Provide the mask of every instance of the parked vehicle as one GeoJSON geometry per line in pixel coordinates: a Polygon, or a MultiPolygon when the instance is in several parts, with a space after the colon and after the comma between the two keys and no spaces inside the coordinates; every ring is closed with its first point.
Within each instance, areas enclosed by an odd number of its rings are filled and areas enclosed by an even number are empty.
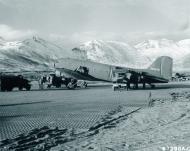
{"type": "Polygon", "coordinates": [[[0,78],[0,85],[1,91],[11,91],[15,88],[19,88],[17,89],[22,90],[24,89],[29,90],[31,89],[31,85],[29,80],[25,79],[23,76],[19,75],[18,76],[12,75],[2,75],[0,78]]]}
{"type": "Polygon", "coordinates": [[[77,86],[77,80],[72,78],[67,78],[59,76],[54,75],[56,74],[52,74],[48,76],[45,76],[41,77],[40,82],[39,81],[40,85],[47,84],[47,88],[55,87],[57,88],[61,88],[63,84],[64,85],[69,89],[75,89],[77,86]]]}

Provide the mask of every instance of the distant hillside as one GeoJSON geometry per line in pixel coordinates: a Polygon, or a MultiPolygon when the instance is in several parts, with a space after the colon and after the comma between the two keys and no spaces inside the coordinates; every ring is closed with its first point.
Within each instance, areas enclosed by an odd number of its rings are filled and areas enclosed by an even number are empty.
{"type": "Polygon", "coordinates": [[[137,49],[136,49],[128,44],[123,42],[111,41],[104,41],[98,40],[94,40],[82,44],[77,47],[72,49],[72,50],[76,56],[76,58],[88,59],[93,61],[102,63],[118,65],[134,67],[143,67],[150,63],[150,59],[148,57],[144,57],[144,56],[138,53],[137,49]]]}
{"type": "Polygon", "coordinates": [[[147,40],[136,45],[132,46],[124,42],[95,40],[90,41],[80,44],[71,50],[64,48],[64,44],[60,45],[55,42],[51,42],[38,37],[34,37],[23,41],[14,41],[10,42],[3,39],[3,37],[0,37],[0,72],[4,71],[43,70],[49,69],[53,67],[54,63],[58,62],[62,58],[74,58],[86,60],[91,60],[96,62],[117,65],[132,67],[137,68],[145,68],[149,66],[157,57],[165,55],[174,58],[174,70],[190,70],[190,39],[187,39],[176,42],[171,40],[164,39],[158,40],[147,40]]]}
{"type": "Polygon", "coordinates": [[[1,38],[0,41],[0,69],[5,70],[39,70],[48,68],[53,65],[53,63],[57,61],[57,59],[64,57],[67,54],[64,52],[64,48],[63,48],[52,43],[37,37],[33,37],[33,38],[22,41],[7,42],[1,38]]]}
{"type": "Polygon", "coordinates": [[[162,39],[160,40],[148,40],[138,44],[135,47],[141,55],[148,57],[154,60],[156,58],[164,55],[172,57],[174,61],[174,68],[178,70],[179,69],[190,68],[190,39],[182,40],[177,42],[171,41],[173,40],[162,39]]]}

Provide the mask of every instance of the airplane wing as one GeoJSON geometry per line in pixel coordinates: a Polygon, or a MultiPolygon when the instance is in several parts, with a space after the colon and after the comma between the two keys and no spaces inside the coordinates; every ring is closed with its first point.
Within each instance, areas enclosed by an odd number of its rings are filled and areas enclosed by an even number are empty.
{"type": "Polygon", "coordinates": [[[65,59],[61,59],[57,65],[56,63],[56,70],[58,70],[64,76],[68,77],[72,77],[80,80],[97,81],[102,81],[111,82],[112,80],[112,66],[110,65],[99,63],[94,62],[92,61],[75,59],[67,58],[63,58],[65,59]]]}
{"type": "Polygon", "coordinates": [[[87,74],[74,70],[63,68],[56,68],[60,73],[61,71],[62,76],[67,77],[74,78],[79,80],[94,81],[103,81],[107,82],[107,80],[100,79],[93,76],[89,74],[87,74]]]}

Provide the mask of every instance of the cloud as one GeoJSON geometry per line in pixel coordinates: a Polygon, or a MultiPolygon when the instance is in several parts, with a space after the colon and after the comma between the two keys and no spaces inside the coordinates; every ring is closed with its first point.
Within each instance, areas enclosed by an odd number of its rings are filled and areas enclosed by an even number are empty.
{"type": "Polygon", "coordinates": [[[108,32],[103,32],[91,31],[87,31],[85,32],[77,32],[71,35],[71,38],[77,41],[77,40],[80,41],[88,41],[92,40],[99,39],[107,41],[125,41],[126,39],[126,35],[128,34],[124,33],[108,32]]]}
{"type": "Polygon", "coordinates": [[[56,33],[48,35],[49,39],[51,40],[71,43],[78,44],[88,41],[95,40],[115,41],[121,41],[133,44],[135,44],[145,40],[154,39],[169,39],[178,41],[179,40],[184,39],[188,39],[190,36],[190,28],[187,27],[185,30],[173,30],[172,32],[168,31],[162,31],[164,30],[157,31],[139,32],[140,31],[134,32],[123,33],[107,32],[88,31],[84,32],[76,32],[70,35],[54,34],[56,33]]]}
{"type": "MultiPolygon", "coordinates": [[[[11,30],[15,31],[10,33],[14,37],[17,35],[30,35],[33,31],[24,29],[34,29],[38,31],[38,34],[48,35],[53,39],[63,40],[65,41],[69,38],[75,41],[87,41],[92,39],[119,40],[125,39],[131,41],[137,41],[139,37],[143,40],[143,36],[149,38],[156,36],[167,38],[165,36],[174,34],[175,36],[184,34],[186,36],[186,32],[182,32],[177,30],[185,30],[189,28],[189,24],[188,22],[190,11],[190,1],[186,0],[160,0],[159,2],[156,0],[105,0],[98,0],[94,1],[84,0],[33,0],[0,0],[0,18],[1,24],[5,24],[4,26],[10,25],[10,27],[2,27],[11,30]],[[19,29],[11,28],[13,27],[17,27],[19,29]],[[15,32],[20,34],[12,34],[15,32]]],[[[11,38],[6,33],[5,37],[11,38]]]]}
{"type": "Polygon", "coordinates": [[[29,37],[37,33],[35,32],[37,31],[29,30],[21,30],[15,29],[9,26],[4,24],[0,24],[0,36],[7,40],[12,40],[25,39],[23,38],[29,37]]]}

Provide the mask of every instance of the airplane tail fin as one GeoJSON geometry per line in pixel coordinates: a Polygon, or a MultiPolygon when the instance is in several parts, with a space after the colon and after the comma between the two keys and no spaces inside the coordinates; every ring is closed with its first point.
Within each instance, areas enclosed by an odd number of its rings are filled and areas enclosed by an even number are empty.
{"type": "Polygon", "coordinates": [[[162,78],[169,80],[172,76],[172,75],[173,59],[170,57],[166,56],[162,56],[158,58],[157,58],[148,69],[156,71],[157,71],[161,72],[159,73],[162,78]]]}

